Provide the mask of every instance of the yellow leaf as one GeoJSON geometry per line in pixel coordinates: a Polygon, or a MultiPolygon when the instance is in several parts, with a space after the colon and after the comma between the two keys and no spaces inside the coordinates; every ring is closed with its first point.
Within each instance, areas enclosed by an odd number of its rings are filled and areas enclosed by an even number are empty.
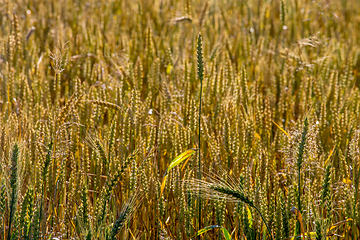
{"type": "Polygon", "coordinates": [[[79,159],[80,155],[80,151],[78,149],[75,153],[75,159],[79,159]]]}
{"type": "Polygon", "coordinates": [[[131,231],[130,228],[128,229],[130,233],[134,240],[136,240],[135,236],[134,235],[131,231]]]}
{"type": "Polygon", "coordinates": [[[47,221],[48,223],[52,215],[51,211],[48,218],[47,217],[47,221]]]}
{"type": "Polygon", "coordinates": [[[328,161],[331,157],[335,149],[335,145],[330,152],[329,156],[328,157],[325,162],[325,167],[327,165],[328,161]]]}
{"type": "Polygon", "coordinates": [[[166,72],[169,76],[171,72],[173,68],[173,67],[170,63],[168,66],[167,64],[166,72]]]}
{"type": "Polygon", "coordinates": [[[185,162],[182,167],[181,170],[182,172],[190,159],[190,156],[185,162]]]}
{"type": "Polygon", "coordinates": [[[301,213],[300,212],[297,208],[293,207],[292,207],[291,211],[295,214],[300,224],[300,228],[302,229],[300,229],[303,236],[303,240],[305,240],[305,233],[304,226],[301,213]]]}
{"type": "Polygon", "coordinates": [[[348,178],[344,178],[343,181],[344,183],[349,185],[353,182],[348,178]]]}
{"type": "Polygon", "coordinates": [[[167,176],[166,174],[163,178],[163,180],[161,186],[161,194],[162,194],[165,187],[167,176]]]}
{"type": "Polygon", "coordinates": [[[273,123],[285,134],[289,137],[289,134],[282,128],[272,120],[273,123]]]}
{"type": "Polygon", "coordinates": [[[260,141],[261,139],[260,135],[256,132],[255,133],[255,137],[259,139],[260,141]]]}
{"type": "Polygon", "coordinates": [[[347,222],[352,221],[354,220],[352,218],[348,218],[348,219],[341,221],[332,225],[328,230],[328,234],[330,233],[331,235],[331,231],[332,231],[341,225],[347,222]]]}

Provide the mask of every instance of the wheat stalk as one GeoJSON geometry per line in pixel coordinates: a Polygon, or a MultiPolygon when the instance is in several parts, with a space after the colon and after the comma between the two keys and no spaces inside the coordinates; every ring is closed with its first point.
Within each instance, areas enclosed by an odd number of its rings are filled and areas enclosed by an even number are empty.
{"type": "MultiPolygon", "coordinates": [[[[204,73],[203,53],[202,50],[202,38],[200,33],[199,32],[197,43],[197,59],[198,71],[198,75],[200,82],[200,86],[199,107],[198,128],[199,133],[198,134],[199,155],[198,156],[198,179],[201,180],[201,114],[202,94],[202,85],[204,73]]],[[[198,209],[199,213],[198,214],[198,229],[201,229],[201,199],[199,196],[198,203],[198,209]]],[[[200,237],[199,235],[198,240],[200,237]]],[[[199,194],[200,196],[200,191],[199,194]]]]}

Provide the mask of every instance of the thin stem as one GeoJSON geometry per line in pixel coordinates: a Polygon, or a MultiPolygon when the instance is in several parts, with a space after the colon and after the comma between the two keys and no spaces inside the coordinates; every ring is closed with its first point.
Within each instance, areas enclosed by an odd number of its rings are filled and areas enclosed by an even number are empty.
{"type": "MultiPolygon", "coordinates": [[[[198,75],[200,82],[200,87],[199,108],[198,129],[199,130],[198,139],[199,150],[198,161],[198,179],[201,180],[201,129],[201,113],[202,93],[202,82],[204,74],[203,54],[202,51],[202,43],[201,34],[199,33],[197,41],[197,57],[198,71],[198,75]]],[[[199,194],[198,201],[199,207],[198,224],[198,228],[201,229],[201,192],[199,189],[199,194]]],[[[200,239],[200,236],[198,236],[198,239],[200,239]]]]}
{"type": "Polygon", "coordinates": [[[298,206],[300,212],[301,210],[301,176],[300,178],[301,174],[301,170],[299,167],[298,172],[298,206]]]}
{"type": "Polygon", "coordinates": [[[255,206],[253,205],[252,207],[256,209],[262,219],[262,220],[266,226],[267,229],[271,239],[273,240],[273,239],[270,229],[265,220],[259,209],[255,206]]]}
{"type": "MultiPolygon", "coordinates": [[[[202,94],[202,82],[201,80],[200,95],[199,112],[199,117],[198,121],[199,131],[198,137],[199,147],[198,166],[198,178],[200,181],[202,177],[201,174],[201,138],[201,112],[202,94]]],[[[201,229],[201,204],[200,189],[199,191],[199,225],[199,229],[201,229]]]]}

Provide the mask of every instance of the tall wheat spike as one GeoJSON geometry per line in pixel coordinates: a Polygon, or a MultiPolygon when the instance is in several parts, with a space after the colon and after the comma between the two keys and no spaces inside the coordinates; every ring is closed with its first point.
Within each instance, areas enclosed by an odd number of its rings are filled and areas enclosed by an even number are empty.
{"type": "MultiPolygon", "coordinates": [[[[308,120],[309,119],[305,118],[304,125],[301,137],[301,142],[299,143],[297,160],[298,180],[298,186],[297,201],[298,209],[300,212],[300,214],[302,210],[301,201],[301,170],[303,161],[303,157],[305,149],[306,140],[308,131],[308,120]]],[[[298,221],[296,225],[297,233],[300,233],[300,224],[298,221]]]]}
{"type": "MultiPolygon", "coordinates": [[[[203,59],[202,44],[202,40],[201,35],[199,32],[197,43],[197,61],[198,73],[198,77],[200,81],[200,86],[199,107],[198,128],[199,131],[198,136],[199,153],[198,158],[198,179],[201,180],[201,114],[202,94],[202,88],[204,73],[204,64],[203,59]]],[[[198,217],[198,229],[202,229],[201,222],[201,199],[199,196],[198,201],[198,212],[199,210],[198,217]]],[[[200,237],[201,236],[197,237],[200,238],[200,237]]],[[[199,194],[200,196],[200,191],[199,194]]]]}

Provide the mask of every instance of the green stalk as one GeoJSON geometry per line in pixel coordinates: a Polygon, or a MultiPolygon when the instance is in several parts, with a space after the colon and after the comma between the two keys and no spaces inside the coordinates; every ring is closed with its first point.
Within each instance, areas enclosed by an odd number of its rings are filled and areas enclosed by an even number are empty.
{"type": "MultiPolygon", "coordinates": [[[[199,106],[198,131],[199,129],[198,140],[199,149],[198,164],[198,178],[200,181],[202,177],[201,174],[201,113],[202,93],[202,82],[204,74],[203,58],[202,45],[202,40],[201,35],[199,32],[197,43],[197,57],[198,71],[198,75],[200,82],[200,89],[199,106]]],[[[201,229],[201,196],[200,198],[201,193],[199,189],[199,195],[198,200],[199,206],[198,225],[198,229],[201,229]]],[[[198,236],[198,239],[200,239],[200,236],[198,236]]]]}
{"type": "Polygon", "coordinates": [[[262,220],[264,223],[268,231],[268,233],[271,239],[273,240],[272,234],[269,227],[260,211],[256,206],[252,205],[252,206],[256,211],[257,209],[257,211],[262,219],[262,220]]]}

